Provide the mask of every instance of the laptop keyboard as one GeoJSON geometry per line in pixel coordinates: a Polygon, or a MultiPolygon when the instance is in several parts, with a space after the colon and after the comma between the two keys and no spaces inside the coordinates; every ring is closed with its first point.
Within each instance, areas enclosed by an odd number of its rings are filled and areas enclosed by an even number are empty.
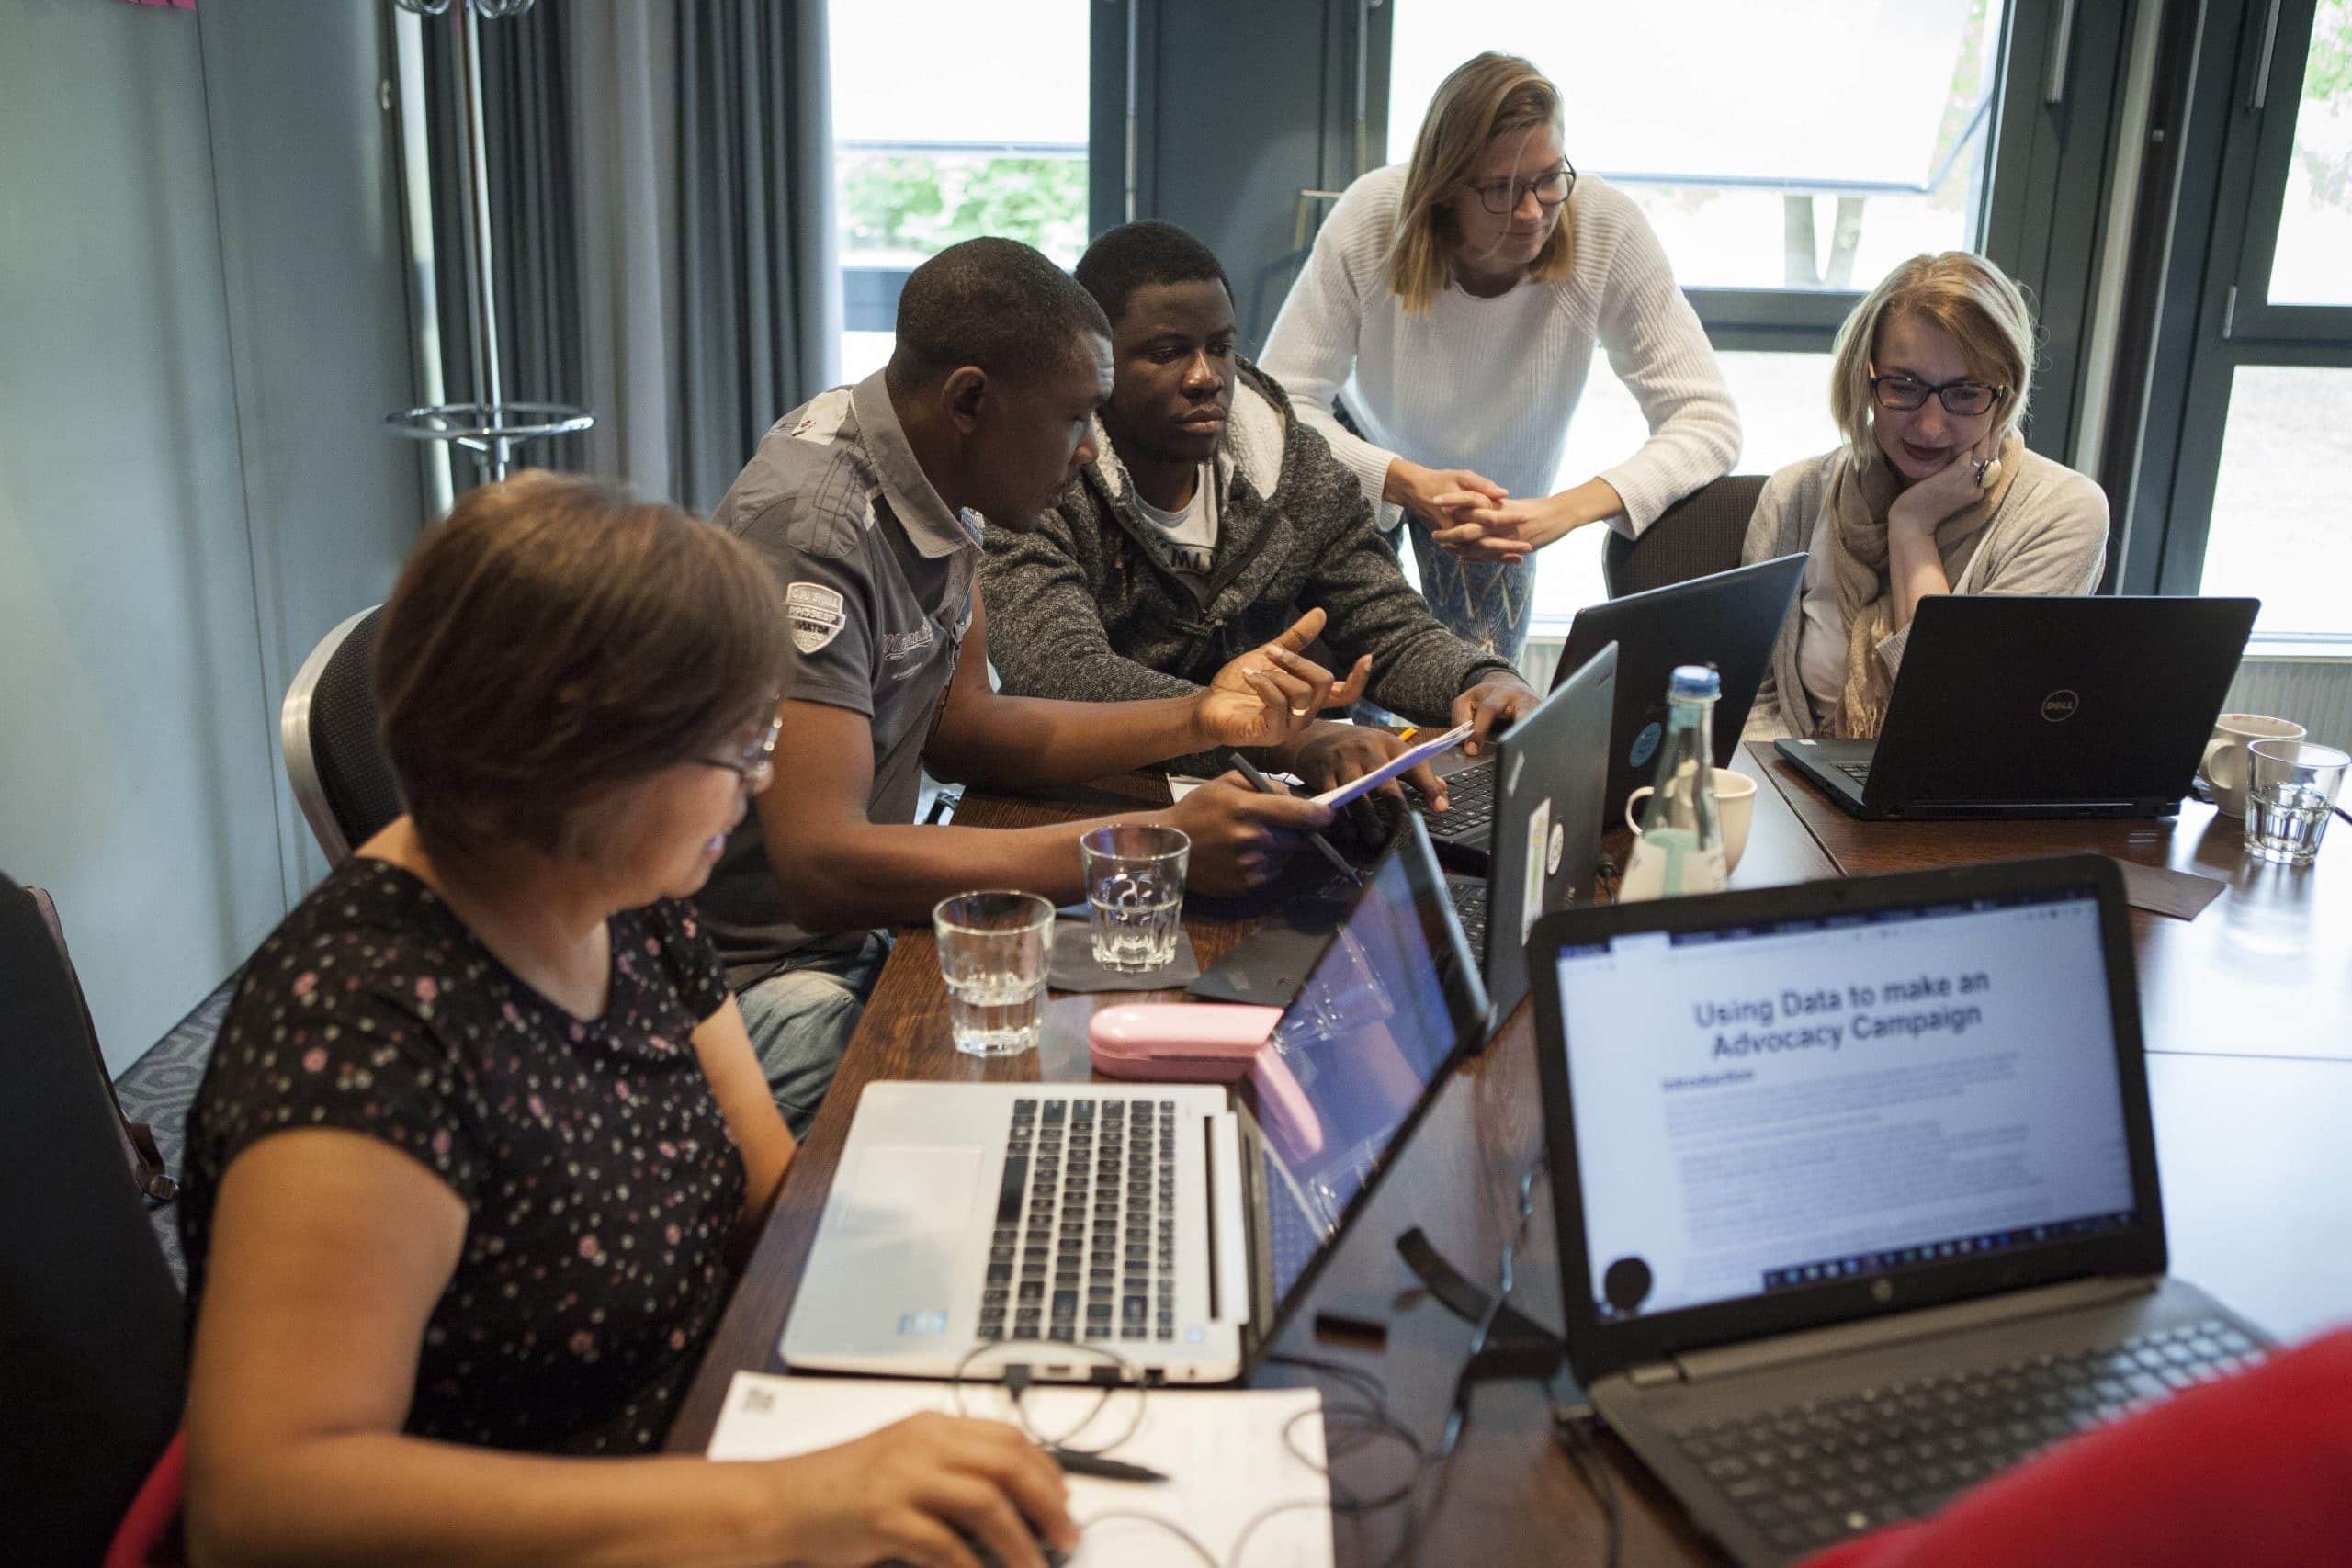
{"type": "Polygon", "coordinates": [[[1956,1494],[2063,1438],[2090,1429],[2150,1401],[2256,1363],[2264,1352],[2241,1331],[2214,1319],[2068,1355],[2043,1354],[1996,1367],[1896,1383],[1673,1434],[1680,1449],[1776,1549],[1807,1551],[1900,1519],[1927,1517],[1956,1494]]]}
{"type": "Polygon", "coordinates": [[[1871,770],[1871,763],[1866,762],[1842,762],[1834,764],[1837,770],[1858,784],[1866,782],[1871,770]]]}
{"type": "Polygon", "coordinates": [[[1487,884],[1456,881],[1448,883],[1449,892],[1470,951],[1475,956],[1485,953],[1488,914],[1488,888],[1487,884]]]}
{"type": "Polygon", "coordinates": [[[1484,842],[1491,824],[1495,808],[1495,766],[1489,761],[1458,771],[1443,780],[1450,808],[1443,814],[1432,812],[1425,796],[1408,789],[1411,807],[1433,834],[1459,841],[1484,842]]]}
{"type": "Polygon", "coordinates": [[[1173,1101],[1038,1098],[1014,1100],[978,1321],[979,1339],[1043,1338],[1059,1341],[1172,1340],[1175,1333],[1174,1266],[1175,1107],[1173,1101]]]}

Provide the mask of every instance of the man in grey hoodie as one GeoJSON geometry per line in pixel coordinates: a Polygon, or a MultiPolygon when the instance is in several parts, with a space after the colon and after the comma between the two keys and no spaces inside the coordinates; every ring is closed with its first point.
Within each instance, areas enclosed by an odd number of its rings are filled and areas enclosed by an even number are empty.
{"type": "MultiPolygon", "coordinates": [[[[1075,271],[1113,323],[1114,392],[1100,416],[1106,439],[1032,532],[990,531],[982,576],[993,622],[991,657],[1006,693],[1100,702],[1179,696],[1195,692],[1228,661],[1319,606],[1330,667],[1369,671],[1369,699],[1419,724],[1475,723],[1474,753],[1492,728],[1533,708],[1539,697],[1499,656],[1457,638],[1440,624],[1377,532],[1360,487],[1318,434],[1297,420],[1282,388],[1234,351],[1237,331],[1229,287],[1213,254],[1174,224],[1142,220],[1098,237],[1075,271]]],[[[1261,759],[1294,771],[1317,789],[1368,773],[1401,747],[1385,730],[1322,721],[1261,759]]],[[[1176,770],[1213,775],[1225,762],[1210,755],[1170,761],[1176,770]]],[[[1424,768],[1408,777],[1442,805],[1442,788],[1424,768]]]]}

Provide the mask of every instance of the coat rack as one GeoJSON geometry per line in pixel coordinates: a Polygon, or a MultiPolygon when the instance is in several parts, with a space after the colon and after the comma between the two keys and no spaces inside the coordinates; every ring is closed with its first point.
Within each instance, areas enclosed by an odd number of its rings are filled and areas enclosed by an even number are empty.
{"type": "Polygon", "coordinates": [[[451,15],[460,85],[464,147],[459,176],[469,218],[464,232],[470,314],[469,345],[477,400],[405,410],[385,417],[393,434],[413,439],[444,441],[477,455],[492,481],[507,478],[518,443],[588,430],[595,416],[584,408],[557,403],[505,400],[502,388],[479,50],[479,22],[516,17],[530,9],[535,0],[392,0],[401,8],[425,17],[451,15]]]}

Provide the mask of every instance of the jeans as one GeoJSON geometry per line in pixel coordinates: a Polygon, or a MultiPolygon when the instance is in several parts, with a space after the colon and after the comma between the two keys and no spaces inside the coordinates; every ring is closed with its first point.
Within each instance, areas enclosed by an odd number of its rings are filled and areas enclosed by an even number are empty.
{"type": "Polygon", "coordinates": [[[1398,525],[1409,531],[1423,592],[1438,620],[1457,637],[1517,665],[1528,636],[1536,564],[1532,555],[1514,564],[1464,562],[1435,543],[1420,520],[1408,515],[1398,525]]]}
{"type": "Polygon", "coordinates": [[[741,990],[737,998],[752,1043],[784,1118],[796,1137],[803,1136],[831,1083],[891,945],[888,934],[875,931],[852,951],[822,953],[787,962],[787,966],[741,990]]]}

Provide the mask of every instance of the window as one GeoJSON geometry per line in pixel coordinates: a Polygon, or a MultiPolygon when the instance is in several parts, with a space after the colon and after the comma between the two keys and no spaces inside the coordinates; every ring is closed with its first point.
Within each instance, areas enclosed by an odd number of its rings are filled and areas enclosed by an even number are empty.
{"type": "MultiPolygon", "coordinates": [[[[1836,447],[1839,439],[1828,410],[1829,355],[1825,353],[1735,352],[1717,356],[1743,422],[1743,451],[1735,468],[1742,473],[1764,473],[1836,447]]],[[[1603,365],[1597,365],[1572,424],[1559,483],[1577,483],[1638,449],[1648,432],[1634,397],[1603,365]]],[[[1538,554],[1539,570],[1533,604],[1533,626],[1539,633],[1561,632],[1579,607],[1606,598],[1600,565],[1607,530],[1589,527],[1538,554]]]]}
{"type": "Polygon", "coordinates": [[[2352,272],[2343,259],[2352,252],[2352,0],[2330,0],[2317,8],[2296,118],[2267,297],[2273,304],[2352,305],[2352,272]]]}
{"type": "Polygon", "coordinates": [[[1526,55],[1563,85],[1566,150],[1580,172],[1601,175],[1640,204],[1686,288],[1864,290],[1907,255],[1973,245],[1996,73],[1987,67],[2000,35],[2002,0],[1690,0],[1679,5],[1563,4],[1561,0],[1402,0],[1396,17],[1387,158],[1405,160],[1437,85],[1466,54],[1465,39],[1526,55]]]}
{"type": "Polygon", "coordinates": [[[842,375],[854,382],[888,361],[899,292],[908,273],[928,256],[961,240],[991,233],[1023,240],[1066,265],[1074,265],[1086,241],[1090,0],[993,0],[982,6],[954,0],[897,0],[892,4],[834,4],[830,11],[830,74],[835,148],[837,223],[843,287],[842,375]]]}
{"type": "Polygon", "coordinates": [[[2352,243],[2352,0],[2279,0],[2212,17],[2193,39],[2200,54],[2211,52],[2235,101],[2212,150],[2211,205],[2188,215],[2209,225],[2196,238],[2214,259],[2193,323],[2160,350],[2185,355],[2187,370],[2149,423],[2162,445],[2166,422],[2177,422],[2177,457],[2135,479],[2158,528],[2135,524],[2123,565],[2127,583],[2170,592],[2247,593],[2263,600],[2256,637],[2352,642],[2352,601],[2340,589],[2352,576],[2352,535],[2343,524],[2352,474],[2352,282],[2342,259],[2352,243]]]}
{"type": "Polygon", "coordinates": [[[2255,595],[2262,600],[2257,634],[2304,635],[2352,632],[2352,617],[2344,602],[2344,585],[2352,581],[2352,531],[2346,528],[2346,498],[2352,494],[2352,369],[2245,366],[2234,370],[2199,587],[2206,593],[2255,595]]]}

